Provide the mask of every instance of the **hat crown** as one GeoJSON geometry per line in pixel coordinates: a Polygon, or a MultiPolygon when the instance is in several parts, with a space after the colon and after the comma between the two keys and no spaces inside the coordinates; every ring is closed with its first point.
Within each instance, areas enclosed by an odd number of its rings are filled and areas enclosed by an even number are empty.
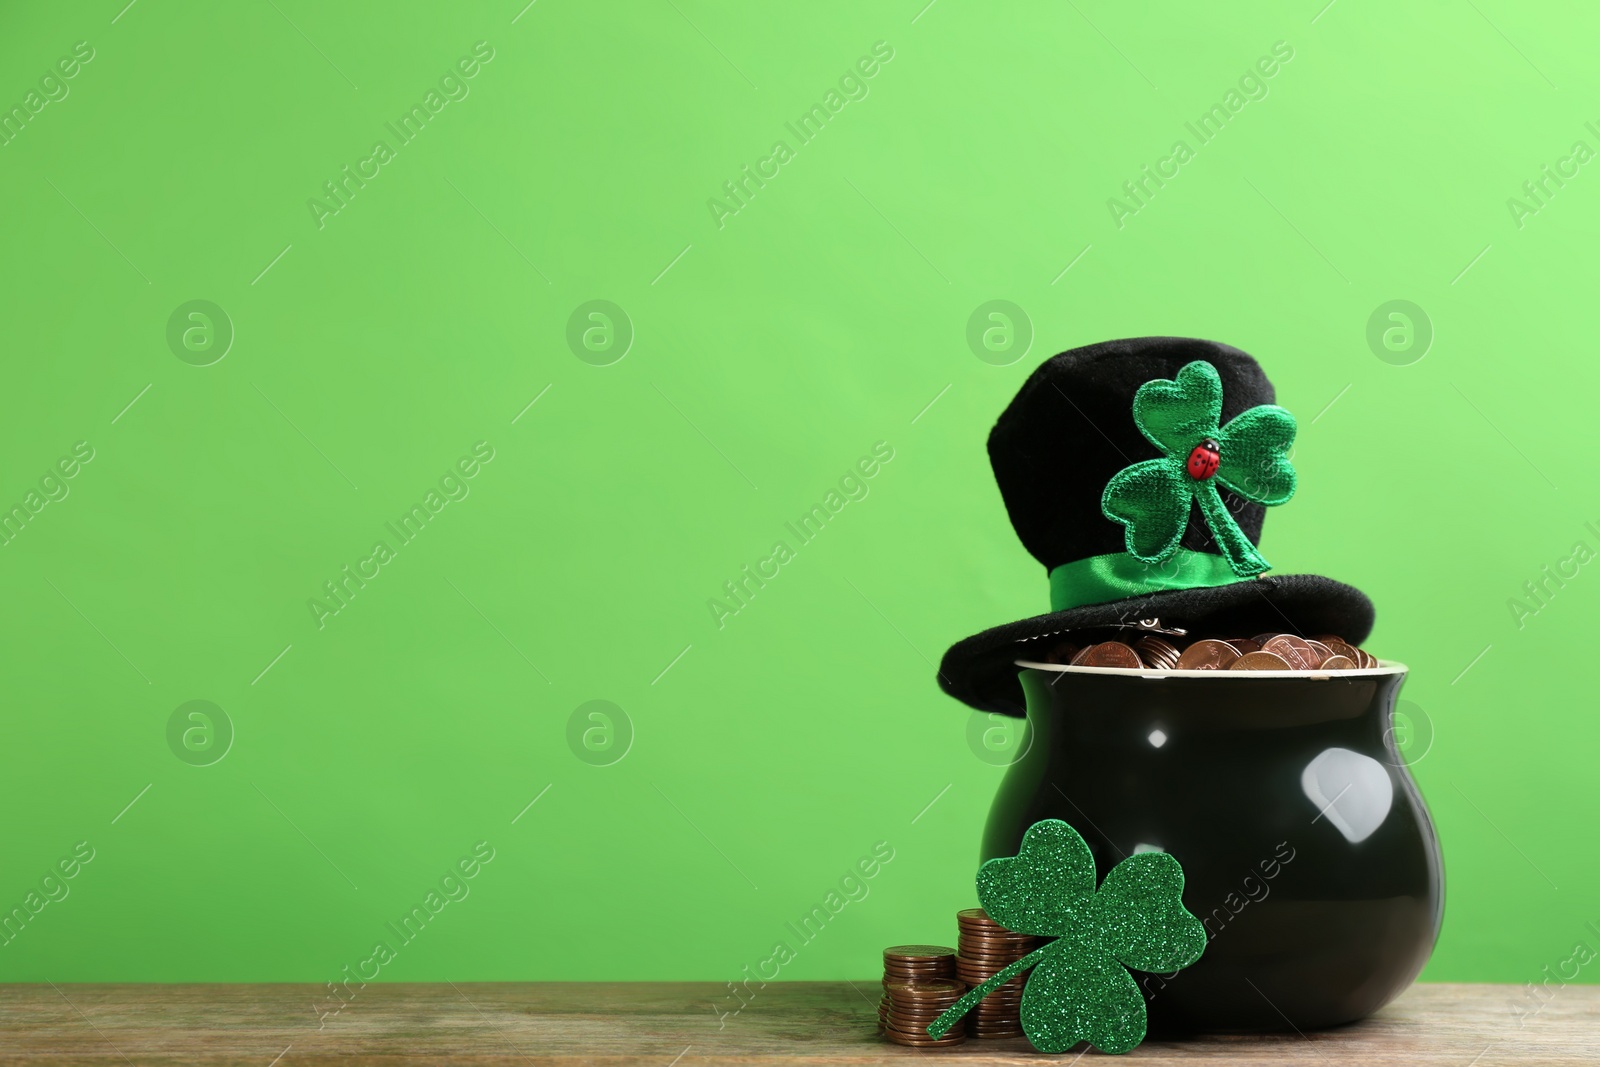
{"type": "MultiPolygon", "coordinates": [[[[1216,342],[1189,338],[1151,337],[1109,341],[1060,353],[1037,367],[996,423],[987,440],[991,464],[1013,527],[1025,547],[1047,570],[1070,562],[1126,550],[1124,527],[1101,512],[1101,498],[1107,484],[1124,467],[1163,455],[1134,422],[1133,400],[1141,385],[1156,379],[1175,379],[1183,366],[1198,360],[1212,364],[1222,381],[1222,425],[1249,408],[1274,402],[1274,389],[1256,360],[1241,350],[1216,342]]],[[[1252,545],[1258,543],[1266,508],[1218,485],[1223,501],[1252,545]]],[[[1215,538],[1197,509],[1192,508],[1179,547],[1218,554],[1215,538]]]]}

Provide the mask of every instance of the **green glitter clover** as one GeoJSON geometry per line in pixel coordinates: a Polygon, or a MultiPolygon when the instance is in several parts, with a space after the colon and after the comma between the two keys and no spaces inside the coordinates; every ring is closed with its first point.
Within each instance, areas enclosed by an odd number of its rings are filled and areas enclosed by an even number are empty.
{"type": "Polygon", "coordinates": [[[1270,567],[1237,524],[1218,493],[1217,482],[1249,501],[1269,506],[1287,502],[1296,490],[1295,473],[1287,455],[1297,430],[1293,414],[1274,404],[1249,408],[1219,428],[1223,389],[1217,370],[1207,361],[1194,361],[1181,368],[1175,380],[1159,379],[1144,383],[1134,396],[1133,415],[1139,430],[1164,453],[1161,458],[1135,463],[1116,474],[1107,485],[1101,501],[1105,516],[1125,526],[1127,552],[1144,563],[1161,563],[1176,551],[1190,514],[1192,499],[1197,505],[1235,575],[1248,578],[1270,567]]]}
{"type": "Polygon", "coordinates": [[[1020,1009],[1024,1033],[1039,1051],[1057,1054],[1086,1039],[1104,1053],[1123,1053],[1137,1046],[1146,1035],[1146,1001],[1127,969],[1168,973],[1190,965],[1202,955],[1207,939],[1203,925],[1182,906],[1183,873],[1178,860],[1163,852],[1130,855],[1113,868],[1096,891],[1096,866],[1085,840],[1067,823],[1054,819],[1037,822],[1025,833],[1018,855],[985,861],[977,875],[977,896],[990,918],[1014,932],[1054,938],[966,994],[927,1028],[928,1035],[939,1039],[987,995],[1031,966],[1020,1009]]]}

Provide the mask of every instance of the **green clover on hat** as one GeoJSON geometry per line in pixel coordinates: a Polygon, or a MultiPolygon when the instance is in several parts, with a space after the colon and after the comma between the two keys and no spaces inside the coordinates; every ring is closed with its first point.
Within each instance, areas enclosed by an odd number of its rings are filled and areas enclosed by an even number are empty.
{"type": "Polygon", "coordinates": [[[1231,569],[1241,577],[1257,575],[1270,567],[1238,525],[1219,494],[1218,483],[1247,500],[1268,506],[1285,503],[1295,493],[1296,477],[1288,456],[1297,429],[1293,414],[1276,405],[1256,405],[1219,427],[1223,400],[1221,378],[1210,362],[1196,361],[1181,367],[1175,379],[1157,379],[1144,383],[1134,396],[1133,413],[1136,426],[1163,454],[1161,458],[1134,463],[1113,476],[1102,495],[1103,514],[1124,526],[1127,552],[1144,563],[1161,563],[1176,551],[1190,515],[1192,501],[1197,504],[1231,569]]]}

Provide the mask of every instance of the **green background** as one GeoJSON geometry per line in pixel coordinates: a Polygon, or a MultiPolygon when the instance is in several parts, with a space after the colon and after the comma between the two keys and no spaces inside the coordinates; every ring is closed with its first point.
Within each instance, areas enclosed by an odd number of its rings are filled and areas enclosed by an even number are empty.
{"type": "Polygon", "coordinates": [[[932,665],[954,639],[1045,607],[1045,577],[1012,536],[982,449],[987,428],[1032,368],[1051,352],[1110,337],[1170,333],[1222,339],[1257,354],[1300,419],[1298,498],[1272,513],[1262,548],[1280,572],[1317,571],[1362,586],[1380,607],[1372,651],[1408,662],[1415,770],[1444,842],[1449,889],[1445,929],[1425,978],[1532,982],[1594,936],[1593,629],[1600,579],[1583,568],[1520,625],[1507,603],[1582,542],[1599,549],[1593,315],[1600,165],[1584,166],[1519,226],[1507,203],[1600,121],[1599,16],[1556,5],[1297,3],[1149,13],[1105,3],[741,5],[675,0],[622,4],[314,5],[295,0],[217,5],[10,5],[0,21],[0,102],[10,108],[80,40],[95,56],[0,152],[6,332],[0,506],[20,505],[79,440],[95,455],[0,553],[6,709],[0,904],[11,909],[81,840],[96,856],[0,953],[4,980],[334,980],[482,840],[495,855],[382,974],[383,979],[739,979],[879,841],[894,857],[786,969],[784,978],[870,977],[883,944],[951,937],[999,770],[968,743],[972,716],[935,689],[932,665]],[[307,605],[481,441],[494,451],[455,500],[320,629],[307,605]],[[717,623],[708,605],[881,440],[894,457],[737,615],[717,623]],[[621,306],[635,336],[621,361],[596,367],[568,347],[568,316],[595,298],[621,306]],[[192,299],[219,304],[236,334],[224,359],[196,367],[168,346],[167,320],[192,299]],[[190,699],[218,704],[236,735],[220,761],[194,767],[168,746],[168,719],[190,699]],[[596,767],[569,744],[569,719],[592,699],[615,703],[634,736],[620,761],[596,767]],[[1281,40],[1294,53],[1208,145],[1185,130],[1281,40]],[[386,130],[482,40],[494,57],[404,146],[386,130]],[[893,55],[809,144],[786,130],[881,40],[893,55]],[[1367,341],[1368,317],[1395,298],[1423,308],[1434,340],[1381,360],[1367,341]],[[980,360],[966,340],[973,310],[998,298],[1023,309],[1033,341],[980,360]],[[1107,201],[1182,138],[1195,155],[1119,229],[1107,201]],[[382,138],[395,155],[320,228],[307,201],[382,138]],[[720,228],[707,201],[782,138],[794,156],[720,228]]]}

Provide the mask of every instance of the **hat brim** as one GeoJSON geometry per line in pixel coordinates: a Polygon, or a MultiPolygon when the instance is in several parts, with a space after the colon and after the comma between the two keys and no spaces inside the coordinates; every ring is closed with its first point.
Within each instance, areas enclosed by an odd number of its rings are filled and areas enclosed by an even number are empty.
{"type": "Polygon", "coordinates": [[[938,682],[945,692],[975,709],[1022,717],[1026,710],[1015,660],[1041,658],[1065,631],[1134,624],[1142,620],[1160,618],[1162,626],[1209,634],[1246,637],[1266,631],[1303,635],[1334,634],[1355,645],[1369,637],[1374,619],[1374,604],[1356,587],[1316,575],[1263,576],[1222,586],[1163,592],[1058,611],[994,627],[960,641],[947,651],[940,666],[938,682]]]}

